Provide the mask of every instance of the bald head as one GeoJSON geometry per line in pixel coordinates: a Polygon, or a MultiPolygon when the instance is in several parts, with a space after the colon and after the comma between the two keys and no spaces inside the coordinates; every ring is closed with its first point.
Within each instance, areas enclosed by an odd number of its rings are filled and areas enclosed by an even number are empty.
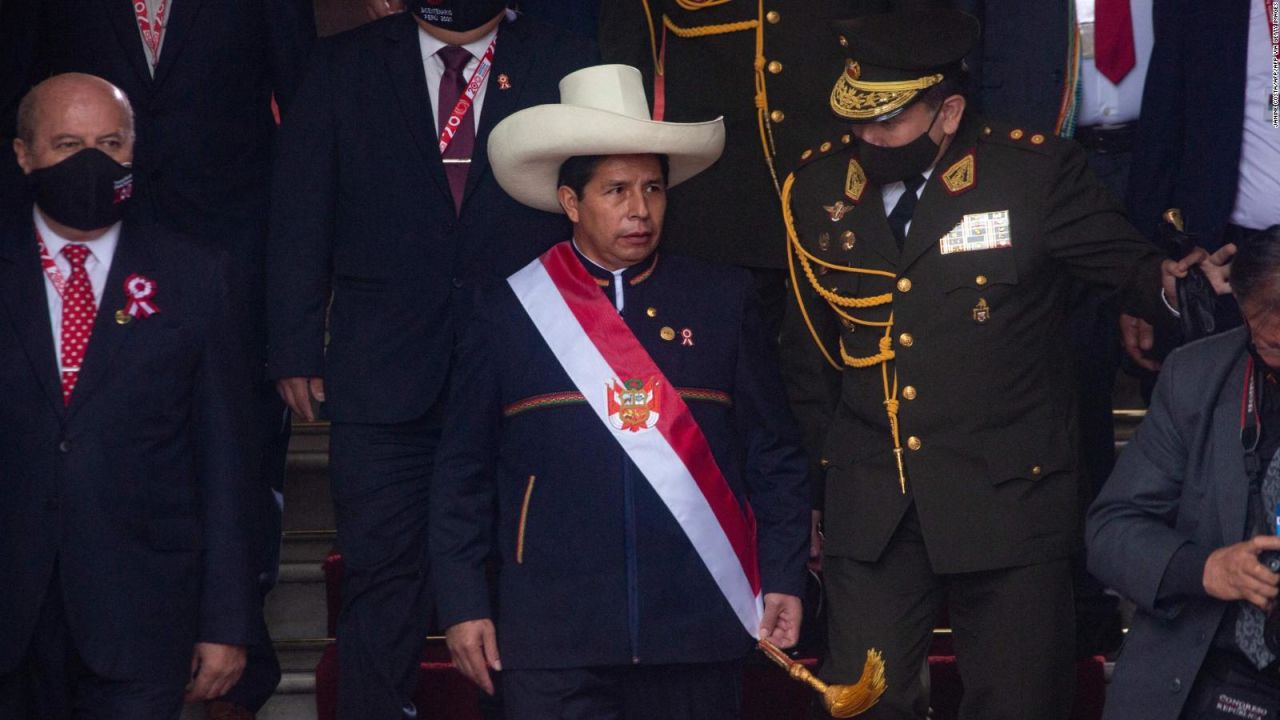
{"type": "Polygon", "coordinates": [[[125,129],[131,140],[134,134],[132,109],[128,99],[121,90],[102,78],[92,75],[80,73],[64,73],[48,78],[31,89],[22,100],[19,106],[17,121],[17,137],[30,145],[34,140],[41,123],[56,115],[93,113],[108,117],[115,116],[115,122],[125,129]]]}

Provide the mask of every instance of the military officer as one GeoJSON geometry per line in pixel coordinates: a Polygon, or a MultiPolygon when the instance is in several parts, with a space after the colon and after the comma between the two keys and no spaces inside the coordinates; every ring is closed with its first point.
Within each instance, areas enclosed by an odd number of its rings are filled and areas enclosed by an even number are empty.
{"type": "Polygon", "coordinates": [[[1171,317],[1172,284],[1201,253],[1177,263],[1163,259],[1131,226],[1090,171],[1079,147],[1051,136],[989,121],[966,111],[962,62],[979,34],[978,20],[954,9],[878,14],[835,24],[849,59],[829,95],[831,110],[851,123],[850,129],[801,152],[802,166],[783,183],[783,205],[789,228],[795,295],[783,329],[784,365],[794,406],[825,481],[824,515],[830,652],[822,672],[832,682],[856,679],[867,647],[884,648],[889,690],[868,718],[924,718],[929,701],[919,674],[945,596],[965,690],[960,717],[969,720],[1065,718],[1071,709],[1073,623],[1069,555],[1079,545],[1072,386],[1063,320],[1065,285],[1070,274],[1117,295],[1124,307],[1155,322],[1171,317]]]}
{"type": "Polygon", "coordinates": [[[728,142],[718,163],[671,194],[669,208],[670,225],[679,229],[667,239],[670,250],[749,268],[754,274],[771,330],[780,323],[785,301],[786,240],[778,201],[780,185],[812,137],[838,131],[839,125],[824,106],[827,78],[839,71],[843,58],[830,33],[831,20],[927,3],[932,0],[785,0],[717,2],[702,0],[618,0],[601,5],[600,32],[601,55],[606,61],[630,64],[643,69],[656,118],[680,122],[724,115],[728,142]]]}

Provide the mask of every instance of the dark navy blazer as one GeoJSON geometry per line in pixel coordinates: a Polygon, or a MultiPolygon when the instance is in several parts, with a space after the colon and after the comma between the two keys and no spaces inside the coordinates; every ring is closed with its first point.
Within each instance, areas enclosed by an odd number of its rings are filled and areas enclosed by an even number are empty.
{"type": "Polygon", "coordinates": [[[1202,245],[1213,251],[1220,245],[1220,237],[1234,207],[1238,181],[1244,117],[1249,14],[1251,0],[1224,0],[1210,4],[1185,0],[1163,0],[1154,4],[1154,47],[1146,81],[1127,201],[1132,221],[1147,237],[1153,237],[1164,210],[1175,207],[1182,209],[1188,231],[1200,235],[1202,245]]]}
{"type": "Polygon", "coordinates": [[[437,400],[447,376],[459,326],[479,279],[506,277],[568,233],[564,217],[523,207],[501,191],[488,166],[486,144],[493,125],[522,107],[559,102],[558,81],[571,72],[594,63],[598,55],[591,42],[524,16],[500,25],[460,218],[456,213],[439,152],[415,20],[403,12],[319,42],[292,111],[282,125],[276,165],[268,262],[269,371],[273,377],[325,376],[328,418],[340,422],[395,423],[422,417],[437,400]],[[330,341],[326,352],[326,315],[330,341]]]}
{"type": "MultiPolygon", "coordinates": [[[[431,539],[433,571],[442,626],[496,615],[498,643],[506,669],[717,661],[743,657],[751,641],[672,515],[609,431],[588,407],[505,282],[483,292],[474,323],[462,342],[433,488],[431,539]],[[483,563],[492,556],[498,559],[498,608],[491,608],[483,563]]],[[[656,256],[624,272],[624,320],[672,384],[681,390],[736,496],[755,511],[763,591],[802,595],[810,516],[805,464],[770,342],[757,315],[754,290],[746,272],[670,255],[656,256]],[[684,329],[690,330],[692,346],[681,342],[684,329]],[[674,340],[663,339],[663,327],[673,330],[674,340]]],[[[585,262],[603,282],[612,276],[585,262]]],[[[615,287],[601,289],[613,301],[615,287]]]]}
{"type": "MultiPolygon", "coordinates": [[[[23,0],[39,10],[28,11],[34,56],[26,83],[33,84],[52,74],[74,71],[93,74],[107,79],[128,94],[136,114],[135,193],[129,210],[143,218],[202,238],[214,235],[208,225],[212,218],[230,225],[251,223],[255,228],[266,224],[272,142],[276,129],[271,106],[273,96],[286,111],[301,77],[315,33],[313,2],[306,0],[183,0],[173,3],[167,20],[159,64],[151,75],[131,3],[114,0],[23,0]]],[[[227,247],[261,258],[261,232],[249,238],[224,237],[227,247]]],[[[0,84],[0,92],[10,94],[10,88],[0,84]]]]}
{"type": "Polygon", "coordinates": [[[29,647],[39,612],[49,589],[60,587],[72,638],[81,657],[94,672],[113,678],[182,684],[188,676],[195,641],[244,644],[249,638],[258,585],[249,558],[244,525],[248,500],[243,447],[236,441],[236,427],[243,426],[249,374],[228,319],[228,292],[221,279],[225,266],[222,255],[174,236],[126,224],[122,230],[71,405],[64,407],[43,276],[29,208],[24,218],[0,222],[0,414],[0,672],[13,672],[29,647]],[[154,280],[157,314],[120,325],[114,314],[127,306],[123,283],[134,273],[154,280]]]}

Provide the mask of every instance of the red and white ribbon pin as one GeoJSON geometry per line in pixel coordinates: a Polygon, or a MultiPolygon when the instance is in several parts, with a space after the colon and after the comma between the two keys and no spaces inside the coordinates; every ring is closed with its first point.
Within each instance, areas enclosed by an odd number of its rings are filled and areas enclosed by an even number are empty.
{"type": "Polygon", "coordinates": [[[159,308],[150,300],[156,292],[156,282],[142,275],[134,274],[128,277],[125,282],[125,291],[130,300],[125,311],[127,315],[136,318],[144,318],[159,312],[159,308]]]}

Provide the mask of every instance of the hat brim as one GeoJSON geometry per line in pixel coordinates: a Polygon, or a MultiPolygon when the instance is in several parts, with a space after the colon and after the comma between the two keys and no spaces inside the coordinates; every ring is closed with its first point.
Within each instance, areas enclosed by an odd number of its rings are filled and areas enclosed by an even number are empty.
{"type": "Polygon", "coordinates": [[[669,161],[668,187],[675,186],[707,169],[718,160],[724,148],[725,134],[722,118],[702,123],[674,123],[643,120],[593,108],[564,105],[541,105],[522,110],[501,121],[490,134],[487,149],[489,163],[500,186],[513,198],[525,205],[548,212],[563,213],[558,198],[558,176],[561,165],[570,157],[600,155],[659,154],[667,156],[669,161]]]}

